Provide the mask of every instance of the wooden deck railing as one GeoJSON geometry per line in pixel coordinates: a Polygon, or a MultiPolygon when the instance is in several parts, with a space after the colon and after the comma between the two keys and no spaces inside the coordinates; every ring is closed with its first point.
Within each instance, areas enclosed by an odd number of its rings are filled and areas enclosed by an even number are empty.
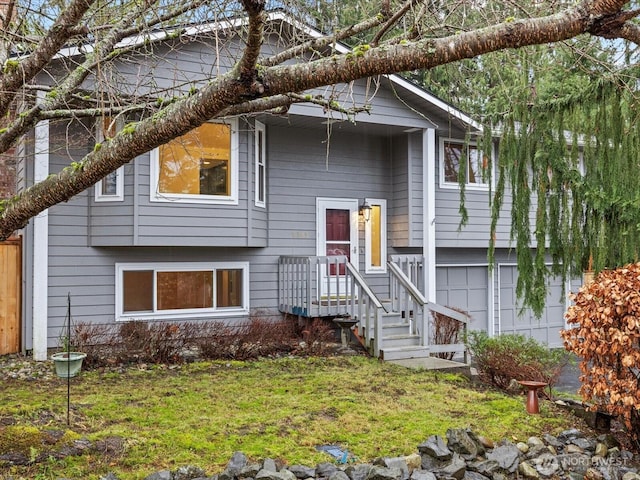
{"type": "Polygon", "coordinates": [[[419,281],[422,262],[415,261],[420,257],[403,257],[399,263],[394,263],[394,257],[387,263],[390,275],[390,286],[392,305],[392,310],[402,312],[408,317],[412,333],[420,336],[420,345],[428,346],[431,353],[452,352],[462,352],[464,356],[464,362],[468,364],[467,351],[465,345],[461,343],[455,344],[443,344],[437,345],[433,344],[430,331],[431,313],[439,313],[454,319],[462,323],[463,337],[466,336],[469,317],[465,314],[444,306],[428,301],[417,287],[419,281]],[[418,277],[415,282],[410,279],[409,275],[414,275],[418,277]]]}
{"type": "Polygon", "coordinates": [[[361,337],[377,356],[380,352],[381,324],[380,317],[384,307],[360,274],[345,256],[282,256],[279,260],[279,311],[305,317],[349,317],[358,321],[358,332],[361,337]]]}

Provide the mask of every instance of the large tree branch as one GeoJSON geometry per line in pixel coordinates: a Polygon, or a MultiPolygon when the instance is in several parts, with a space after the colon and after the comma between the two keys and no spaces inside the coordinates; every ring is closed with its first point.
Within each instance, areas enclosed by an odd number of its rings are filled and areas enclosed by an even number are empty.
{"type": "Polygon", "coordinates": [[[97,42],[92,52],[86,54],[85,60],[66,76],[66,78],[34,106],[24,111],[12,122],[6,128],[0,136],[0,151],[5,151],[40,120],[42,112],[55,110],[66,106],[76,89],[89,77],[100,62],[105,62],[119,52],[114,52],[114,48],[118,42],[124,38],[124,28],[134,22],[157,0],[149,0],[140,5],[138,9],[132,10],[119,21],[113,27],[101,40],[97,42]]]}
{"type": "MultiPolygon", "coordinates": [[[[268,90],[265,94],[273,97],[367,77],[435,66],[503,49],[565,40],[590,31],[597,22],[620,11],[624,5],[624,0],[595,0],[585,2],[554,15],[539,18],[504,23],[470,32],[466,32],[440,39],[425,40],[397,45],[384,45],[364,51],[333,56],[311,62],[265,68],[261,73],[268,90]]],[[[234,108],[244,104],[254,96],[253,86],[243,82],[237,75],[238,69],[218,77],[195,94],[171,105],[149,118],[124,130],[96,151],[89,154],[80,162],[44,180],[11,199],[0,214],[0,238],[7,237],[15,230],[24,226],[31,217],[83,191],[134,158],[234,108]]],[[[251,64],[255,54],[249,53],[244,57],[245,67],[251,64]]]]}
{"type": "Polygon", "coordinates": [[[11,103],[14,99],[16,93],[24,83],[31,81],[64,45],[68,41],[77,25],[95,0],[73,0],[50,28],[47,35],[40,42],[34,51],[14,68],[4,75],[0,75],[0,89],[3,93],[0,97],[0,116],[6,114],[11,103]]]}
{"type": "Polygon", "coordinates": [[[297,58],[308,52],[317,51],[321,51],[335,43],[355,36],[360,33],[368,31],[381,24],[383,20],[383,16],[375,16],[357,24],[341,30],[333,35],[325,36],[319,38],[315,38],[285,50],[262,61],[260,65],[267,66],[276,66],[294,58],[297,58]]]}

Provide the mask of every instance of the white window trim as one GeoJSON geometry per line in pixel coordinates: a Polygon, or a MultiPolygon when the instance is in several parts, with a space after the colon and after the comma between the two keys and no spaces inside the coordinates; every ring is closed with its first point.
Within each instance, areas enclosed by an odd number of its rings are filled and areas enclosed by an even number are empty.
{"type": "MultiPolygon", "coordinates": [[[[224,317],[245,315],[249,314],[249,262],[166,262],[162,263],[115,263],[115,321],[148,320],[163,320],[224,317]],[[243,269],[243,280],[242,293],[243,305],[239,307],[214,307],[210,309],[187,309],[163,311],[157,311],[157,292],[155,286],[156,272],[179,271],[214,271],[223,269],[243,269]],[[150,270],[154,272],[154,285],[153,298],[154,312],[138,312],[124,313],[123,308],[122,288],[123,282],[123,272],[134,270],[150,270]]],[[[214,293],[216,287],[214,273],[214,293]]]]}
{"type": "Polygon", "coordinates": [[[387,271],[387,265],[386,261],[387,253],[387,208],[385,199],[366,198],[365,201],[371,206],[379,206],[381,211],[381,223],[380,227],[381,243],[381,266],[375,266],[371,265],[371,245],[372,241],[371,222],[369,221],[365,222],[365,273],[370,274],[385,274],[387,271]]]}
{"type": "Polygon", "coordinates": [[[220,122],[210,122],[213,123],[225,123],[231,127],[231,150],[230,154],[231,172],[231,193],[229,196],[207,195],[194,195],[162,193],[158,192],[159,176],[159,148],[153,149],[150,153],[150,202],[205,204],[238,205],[239,201],[239,155],[238,120],[234,118],[220,122]]]}
{"type": "Polygon", "coordinates": [[[255,123],[254,146],[255,164],[254,174],[255,180],[255,205],[258,207],[266,208],[266,198],[267,194],[266,187],[266,170],[267,166],[266,151],[266,126],[262,123],[256,120],[255,123]],[[262,190],[264,194],[262,199],[259,198],[260,186],[260,175],[259,177],[260,164],[259,159],[262,158],[262,166],[264,170],[264,174],[262,180],[262,190]],[[259,140],[258,142],[260,136],[262,136],[261,148],[259,140]],[[261,149],[260,156],[258,150],[261,149]]]}
{"type": "MultiPolygon", "coordinates": [[[[451,189],[459,189],[460,186],[458,182],[449,182],[445,180],[445,173],[444,169],[445,161],[444,144],[447,142],[465,145],[465,139],[449,138],[445,138],[441,137],[439,140],[439,184],[440,188],[451,189]]],[[[472,190],[485,191],[489,190],[490,183],[473,183],[465,182],[465,190],[472,190]]],[[[467,145],[477,147],[476,142],[468,142],[467,145]]],[[[494,175],[491,175],[491,182],[494,182],[494,175]]],[[[491,162],[493,167],[494,162],[491,162]]]]}
{"type": "MultiPolygon", "coordinates": [[[[94,197],[95,202],[109,202],[124,201],[124,166],[117,169],[114,173],[116,177],[116,194],[103,194],[102,191],[103,180],[101,179],[95,184],[94,197]]],[[[102,127],[102,121],[98,121],[96,124],[96,139],[97,143],[102,143],[105,139],[102,127]]],[[[121,130],[124,121],[122,117],[116,117],[116,130],[121,130]]]]}

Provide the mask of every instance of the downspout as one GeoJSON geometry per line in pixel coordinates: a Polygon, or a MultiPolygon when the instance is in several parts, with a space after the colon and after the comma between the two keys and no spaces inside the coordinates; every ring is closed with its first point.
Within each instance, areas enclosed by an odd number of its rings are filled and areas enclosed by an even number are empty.
{"type": "Polygon", "coordinates": [[[423,131],[422,137],[423,143],[422,147],[423,157],[423,184],[424,188],[423,203],[423,256],[425,260],[425,264],[423,269],[424,273],[425,296],[429,302],[436,303],[436,218],[435,199],[436,177],[435,173],[436,165],[435,157],[436,153],[436,138],[434,129],[428,128],[423,131]]]}
{"type": "MultiPolygon", "coordinates": [[[[48,337],[48,210],[44,210],[33,219],[33,278],[32,282],[33,288],[32,294],[33,298],[32,311],[33,337],[33,358],[37,361],[47,361],[48,337]]],[[[34,174],[34,184],[48,178],[49,172],[49,120],[42,120],[35,127],[34,174]]]]}

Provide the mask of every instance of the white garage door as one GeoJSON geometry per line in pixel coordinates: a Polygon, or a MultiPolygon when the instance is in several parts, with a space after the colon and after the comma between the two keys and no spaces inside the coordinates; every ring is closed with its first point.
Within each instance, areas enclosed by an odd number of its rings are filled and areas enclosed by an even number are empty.
{"type": "Polygon", "coordinates": [[[437,303],[445,306],[458,308],[466,311],[471,315],[470,329],[487,331],[488,325],[488,266],[443,266],[436,269],[436,295],[437,303]]]}
{"type": "Polygon", "coordinates": [[[565,328],[564,314],[566,309],[566,295],[562,296],[562,278],[553,278],[549,280],[546,304],[541,317],[537,318],[530,309],[525,309],[519,317],[518,313],[520,309],[516,297],[517,267],[510,265],[499,265],[499,333],[517,333],[532,337],[538,341],[552,347],[562,347],[562,341],[560,337],[560,330],[565,328]]]}

